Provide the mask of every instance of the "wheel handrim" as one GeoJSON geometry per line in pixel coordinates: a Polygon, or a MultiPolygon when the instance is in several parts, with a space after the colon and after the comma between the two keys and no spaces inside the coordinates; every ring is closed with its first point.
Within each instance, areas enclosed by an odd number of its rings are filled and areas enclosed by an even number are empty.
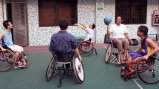
{"type": "Polygon", "coordinates": [[[84,73],[83,66],[78,58],[75,58],[75,70],[78,78],[82,81],[84,81],[84,73]]]}

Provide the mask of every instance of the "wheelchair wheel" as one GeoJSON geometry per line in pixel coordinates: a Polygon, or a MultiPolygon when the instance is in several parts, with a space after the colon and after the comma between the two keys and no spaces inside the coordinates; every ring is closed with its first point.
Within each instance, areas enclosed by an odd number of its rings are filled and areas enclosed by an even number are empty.
{"type": "Polygon", "coordinates": [[[108,63],[112,53],[112,45],[108,45],[106,49],[104,61],[106,62],[104,63],[108,63]]]}
{"type": "Polygon", "coordinates": [[[0,53],[0,71],[3,72],[9,71],[11,69],[15,66],[14,53],[8,50],[9,51],[1,52],[0,53]]]}
{"type": "Polygon", "coordinates": [[[81,84],[82,83],[84,82],[85,78],[83,65],[81,61],[76,57],[74,57],[73,59],[73,63],[72,66],[73,64],[73,69],[77,82],[81,84]]]}
{"type": "Polygon", "coordinates": [[[151,58],[153,59],[147,59],[149,60],[142,59],[138,62],[137,67],[137,74],[140,80],[144,82],[149,84],[153,84],[159,82],[159,59],[155,58],[151,58]]]}
{"type": "Polygon", "coordinates": [[[54,57],[53,57],[50,62],[47,68],[46,75],[45,74],[46,81],[50,81],[53,76],[53,75],[55,71],[56,61],[54,57]]]}
{"type": "Polygon", "coordinates": [[[81,44],[80,42],[79,49],[81,55],[86,57],[87,56],[91,55],[93,52],[93,48],[94,50],[93,45],[94,44],[92,44],[88,41],[83,41],[81,44]]]}

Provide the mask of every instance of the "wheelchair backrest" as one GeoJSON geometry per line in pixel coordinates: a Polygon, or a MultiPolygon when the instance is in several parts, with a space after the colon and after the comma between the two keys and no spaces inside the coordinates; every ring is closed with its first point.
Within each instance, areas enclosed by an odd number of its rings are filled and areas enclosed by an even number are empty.
{"type": "Polygon", "coordinates": [[[105,44],[111,44],[112,42],[112,41],[109,35],[107,34],[105,34],[104,41],[105,44]]]}
{"type": "Polygon", "coordinates": [[[55,54],[57,58],[57,62],[70,62],[73,57],[74,54],[72,52],[68,53],[63,53],[55,52],[55,54]]]}

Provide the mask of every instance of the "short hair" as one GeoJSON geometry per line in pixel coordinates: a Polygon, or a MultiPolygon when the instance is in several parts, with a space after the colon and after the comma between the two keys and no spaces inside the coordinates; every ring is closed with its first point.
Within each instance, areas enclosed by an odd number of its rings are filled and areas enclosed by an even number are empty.
{"type": "Polygon", "coordinates": [[[138,32],[142,32],[143,34],[147,36],[148,32],[148,28],[145,26],[139,26],[138,28],[138,32]]]}
{"type": "Polygon", "coordinates": [[[4,22],[3,20],[3,26],[7,29],[9,25],[10,20],[9,22],[9,20],[5,20],[4,22]]]}
{"type": "Polygon", "coordinates": [[[92,29],[94,29],[96,27],[94,23],[92,25],[92,29]]]}
{"type": "Polygon", "coordinates": [[[59,25],[61,29],[62,30],[66,30],[68,27],[68,22],[65,20],[61,20],[59,21],[59,25]]]}

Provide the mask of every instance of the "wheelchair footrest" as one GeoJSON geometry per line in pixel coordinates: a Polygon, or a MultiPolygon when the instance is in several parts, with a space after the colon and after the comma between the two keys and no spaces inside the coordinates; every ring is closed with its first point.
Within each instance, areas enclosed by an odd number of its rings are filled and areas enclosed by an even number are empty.
{"type": "Polygon", "coordinates": [[[125,80],[128,79],[130,79],[136,76],[136,74],[135,76],[136,70],[131,71],[128,67],[129,66],[124,66],[122,67],[121,68],[121,73],[120,73],[122,78],[125,80]]]}

